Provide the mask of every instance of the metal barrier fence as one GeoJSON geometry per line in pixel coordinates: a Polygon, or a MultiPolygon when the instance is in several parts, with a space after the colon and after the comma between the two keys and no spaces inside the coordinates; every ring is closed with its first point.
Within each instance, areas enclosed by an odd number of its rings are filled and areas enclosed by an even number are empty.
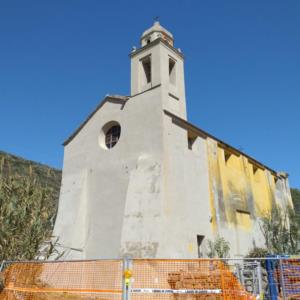
{"type": "Polygon", "coordinates": [[[0,300],[55,300],[60,299],[75,300],[79,299],[112,300],[198,300],[206,299],[211,300],[222,300],[283,299],[300,299],[300,258],[278,258],[258,259],[253,259],[153,259],[140,259],[106,260],[76,261],[32,262],[5,262],[0,265],[4,275],[4,288],[0,294],[0,300]]]}

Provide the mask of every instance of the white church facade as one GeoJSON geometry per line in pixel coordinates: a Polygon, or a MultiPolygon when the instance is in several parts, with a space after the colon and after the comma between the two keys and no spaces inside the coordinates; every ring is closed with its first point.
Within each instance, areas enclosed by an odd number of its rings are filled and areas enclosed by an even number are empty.
{"type": "Polygon", "coordinates": [[[141,40],[141,47],[131,52],[131,96],[110,95],[106,97],[77,130],[64,143],[64,161],[62,183],[57,216],[53,235],[57,237],[64,259],[118,258],[127,255],[137,258],[195,258],[207,255],[205,245],[207,239],[213,240],[217,236],[223,236],[230,244],[232,257],[244,255],[254,246],[262,246],[264,242],[258,226],[259,218],[275,204],[284,207],[292,203],[286,174],[277,172],[199,128],[187,122],[184,76],[184,57],[180,50],[175,48],[172,34],[156,22],[151,28],[143,33],[141,40]]]}

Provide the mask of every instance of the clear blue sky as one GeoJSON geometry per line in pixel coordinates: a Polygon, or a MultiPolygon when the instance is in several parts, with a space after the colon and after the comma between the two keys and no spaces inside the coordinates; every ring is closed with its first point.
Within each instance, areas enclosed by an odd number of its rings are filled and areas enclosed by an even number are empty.
{"type": "Polygon", "coordinates": [[[141,33],[152,25],[154,16],[159,16],[162,25],[174,34],[176,47],[180,47],[186,56],[185,73],[189,121],[253,156],[276,170],[284,170],[290,173],[291,186],[300,188],[300,0],[242,0],[146,1],[55,0],[47,1],[0,0],[0,126],[1,130],[0,149],[59,168],[62,168],[63,154],[62,143],[95,107],[106,93],[129,94],[130,78],[130,67],[128,55],[133,45],[138,46],[141,33]]]}

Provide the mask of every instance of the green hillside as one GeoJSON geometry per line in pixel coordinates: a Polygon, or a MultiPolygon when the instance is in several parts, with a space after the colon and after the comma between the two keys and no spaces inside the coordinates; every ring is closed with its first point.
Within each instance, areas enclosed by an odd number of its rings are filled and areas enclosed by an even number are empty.
{"type": "Polygon", "coordinates": [[[37,252],[43,242],[51,237],[57,210],[61,178],[61,171],[56,169],[3,152],[0,152],[0,260],[29,260],[35,258],[37,252]]]}
{"type": "Polygon", "coordinates": [[[33,174],[42,185],[50,187],[54,189],[57,194],[59,194],[60,187],[61,181],[61,170],[55,169],[46,165],[41,164],[33,161],[27,160],[17,156],[1,151],[0,152],[0,176],[6,177],[10,175],[17,176],[28,176],[33,174]]]}
{"type": "Polygon", "coordinates": [[[292,187],[291,191],[294,207],[295,211],[299,214],[300,214],[300,190],[298,189],[293,189],[292,187]]]}

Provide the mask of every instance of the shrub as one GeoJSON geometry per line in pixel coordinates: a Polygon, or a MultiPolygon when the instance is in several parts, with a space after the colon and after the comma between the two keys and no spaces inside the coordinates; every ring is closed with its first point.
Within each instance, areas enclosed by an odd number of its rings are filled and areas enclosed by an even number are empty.
{"type": "Polygon", "coordinates": [[[297,216],[293,208],[289,207],[285,210],[275,204],[270,212],[266,213],[261,219],[260,228],[265,239],[265,244],[266,248],[270,254],[286,254],[291,255],[298,254],[298,243],[300,235],[299,227],[297,220],[297,216]]]}
{"type": "Polygon", "coordinates": [[[37,180],[34,175],[24,176],[11,175],[6,177],[0,176],[0,260],[29,260],[34,259],[40,244],[51,236],[53,226],[56,212],[56,201],[53,201],[53,189],[49,187],[41,185],[37,180]]]}
{"type": "Polygon", "coordinates": [[[207,241],[208,247],[208,254],[207,252],[208,257],[213,258],[225,258],[229,256],[230,248],[230,243],[223,238],[224,237],[217,236],[214,241],[210,240],[207,241]]]}
{"type": "Polygon", "coordinates": [[[246,258],[264,258],[269,254],[267,249],[258,247],[253,247],[248,253],[246,256],[246,258]]]}

